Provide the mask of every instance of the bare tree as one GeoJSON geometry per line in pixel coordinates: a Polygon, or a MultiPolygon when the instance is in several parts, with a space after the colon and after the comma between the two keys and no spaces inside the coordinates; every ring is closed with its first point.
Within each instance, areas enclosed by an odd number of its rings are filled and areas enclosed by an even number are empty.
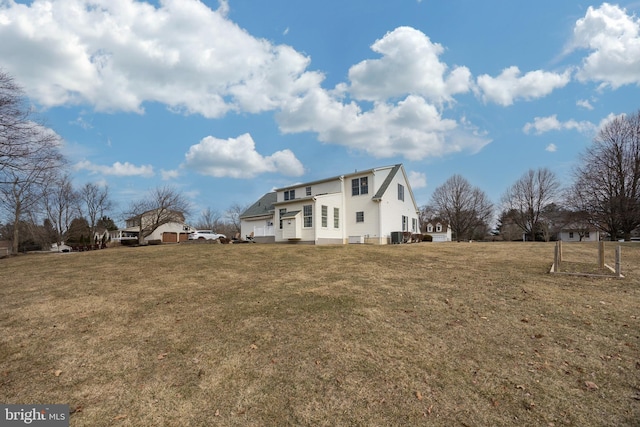
{"type": "Polygon", "coordinates": [[[71,221],[80,214],[79,203],[79,193],[74,189],[69,175],[63,175],[48,183],[43,189],[43,193],[41,199],[46,217],[54,231],[58,248],[60,248],[62,242],[71,226],[71,221]]]}
{"type": "Polygon", "coordinates": [[[232,236],[238,235],[241,230],[240,217],[247,208],[247,206],[243,206],[237,203],[233,203],[230,207],[225,213],[226,220],[228,221],[232,232],[232,236]]]}
{"type": "MultiPolygon", "coordinates": [[[[0,203],[16,226],[26,214],[32,214],[38,204],[42,186],[53,178],[64,161],[59,149],[60,139],[57,134],[36,121],[25,100],[21,89],[8,74],[0,69],[0,192],[2,196],[0,203]]],[[[18,252],[20,226],[13,227],[13,251],[18,252]]]]}
{"type": "MultiPolygon", "coordinates": [[[[34,223],[33,218],[37,216],[36,212],[41,200],[42,191],[45,183],[50,181],[55,171],[46,164],[42,165],[34,164],[27,169],[9,169],[5,171],[5,177],[9,177],[12,181],[0,183],[0,205],[9,213],[10,218],[14,225],[19,224],[25,215],[31,219],[30,223],[34,223]]],[[[13,253],[18,253],[20,238],[19,232],[21,227],[14,226],[13,230],[12,245],[13,253]]]]}
{"type": "MultiPolygon", "coordinates": [[[[14,184],[16,177],[24,176],[31,177],[29,170],[33,168],[34,164],[42,160],[49,160],[54,156],[59,156],[58,149],[60,141],[58,135],[38,122],[34,117],[32,111],[25,99],[22,89],[18,86],[10,75],[0,69],[0,182],[14,184]]],[[[43,169],[48,164],[38,165],[38,169],[43,169]]]]}
{"type": "Polygon", "coordinates": [[[521,229],[524,233],[529,234],[532,241],[535,241],[535,234],[540,231],[541,216],[545,207],[550,203],[554,202],[559,193],[560,185],[554,173],[550,170],[546,168],[541,168],[537,170],[531,169],[527,172],[506,191],[502,198],[505,209],[511,213],[511,218],[521,229]]]}
{"type": "Polygon", "coordinates": [[[570,197],[574,210],[589,212],[592,223],[609,234],[612,241],[622,237],[628,241],[633,230],[640,226],[640,110],[632,115],[618,117],[603,126],[591,145],[581,157],[580,166],[575,169],[575,178],[570,197]]]}
{"type": "Polygon", "coordinates": [[[79,197],[82,203],[83,210],[90,227],[92,239],[96,234],[96,230],[99,219],[103,217],[112,207],[112,203],[109,194],[109,190],[107,186],[102,186],[92,183],[86,183],[81,189],[79,193],[79,197]]]}
{"type": "Polygon", "coordinates": [[[133,202],[129,207],[127,214],[136,224],[139,229],[139,243],[142,244],[145,238],[162,225],[173,222],[183,222],[187,213],[191,209],[190,204],[186,198],[174,188],[166,186],[164,187],[158,187],[150,191],[146,198],[133,202]]]}
{"type": "Polygon", "coordinates": [[[482,227],[486,228],[493,214],[493,206],[486,194],[478,188],[473,186],[464,178],[456,173],[443,184],[435,189],[430,202],[439,213],[449,224],[458,241],[471,238],[473,233],[477,228],[482,227]]]}
{"type": "Polygon", "coordinates": [[[202,211],[198,220],[196,224],[196,228],[201,229],[206,229],[210,230],[217,231],[221,224],[221,220],[222,218],[221,214],[217,211],[208,207],[203,211],[202,211]]]}
{"type": "Polygon", "coordinates": [[[430,205],[424,205],[419,208],[419,218],[420,224],[424,224],[438,215],[436,208],[430,205]]]}

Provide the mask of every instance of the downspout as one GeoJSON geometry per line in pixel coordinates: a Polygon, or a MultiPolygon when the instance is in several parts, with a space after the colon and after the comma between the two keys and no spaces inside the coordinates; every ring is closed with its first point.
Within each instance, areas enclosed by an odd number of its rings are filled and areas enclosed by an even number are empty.
{"type": "Polygon", "coordinates": [[[383,224],[382,217],[382,199],[380,199],[376,202],[378,202],[378,244],[382,244],[383,239],[382,230],[382,222],[383,224]]]}
{"type": "Polygon", "coordinates": [[[339,177],[341,188],[341,200],[340,215],[339,219],[341,226],[341,232],[342,244],[347,244],[346,229],[346,197],[344,179],[344,175],[339,177]]]}

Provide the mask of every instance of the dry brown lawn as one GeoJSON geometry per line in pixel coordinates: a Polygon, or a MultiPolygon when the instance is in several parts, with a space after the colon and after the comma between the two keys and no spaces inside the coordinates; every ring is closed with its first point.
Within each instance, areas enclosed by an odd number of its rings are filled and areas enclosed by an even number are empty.
{"type": "MultiPolygon", "coordinates": [[[[185,244],[115,249],[69,254],[24,255],[0,260],[0,403],[68,403],[72,411],[71,426],[270,426],[293,425],[326,426],[395,426],[418,425],[467,426],[640,426],[640,244],[622,244],[624,279],[549,275],[554,251],[553,243],[424,243],[386,246],[211,245],[185,244]]],[[[570,262],[596,261],[596,246],[564,245],[564,257],[570,262]]],[[[607,243],[607,264],[613,264],[613,243],[607,243]]]]}

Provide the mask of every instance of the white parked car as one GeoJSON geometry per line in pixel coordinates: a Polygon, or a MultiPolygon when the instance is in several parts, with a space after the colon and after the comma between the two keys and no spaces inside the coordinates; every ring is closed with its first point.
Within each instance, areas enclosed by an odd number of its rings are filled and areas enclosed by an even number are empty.
{"type": "Polygon", "coordinates": [[[214,231],[210,230],[196,230],[196,231],[189,234],[188,237],[189,240],[213,240],[221,238],[226,238],[226,236],[222,234],[215,233],[214,231]]]}

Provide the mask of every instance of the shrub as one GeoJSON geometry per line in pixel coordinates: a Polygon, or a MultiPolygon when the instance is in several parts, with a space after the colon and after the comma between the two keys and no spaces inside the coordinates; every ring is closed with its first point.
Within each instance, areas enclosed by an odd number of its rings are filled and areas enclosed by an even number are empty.
{"type": "Polygon", "coordinates": [[[423,234],[422,241],[425,242],[431,242],[433,241],[433,237],[431,235],[427,234],[423,234]]]}

